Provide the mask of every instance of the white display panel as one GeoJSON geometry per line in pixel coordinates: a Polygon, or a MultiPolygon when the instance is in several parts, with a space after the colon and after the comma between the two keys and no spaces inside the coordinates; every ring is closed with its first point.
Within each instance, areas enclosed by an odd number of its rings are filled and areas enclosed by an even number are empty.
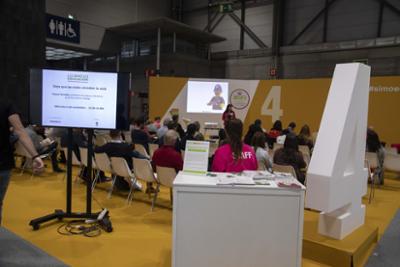
{"type": "Polygon", "coordinates": [[[189,81],[187,89],[187,113],[223,113],[228,103],[228,96],[229,84],[226,82],[221,82],[189,81]]]}
{"type": "Polygon", "coordinates": [[[370,67],[359,63],[337,64],[326,103],[312,157],[307,172],[307,184],[306,207],[321,211],[318,226],[319,233],[337,239],[342,239],[365,223],[365,207],[361,200],[367,191],[367,171],[364,166],[369,97],[370,67]]]}
{"type": "Polygon", "coordinates": [[[102,73],[73,71],[43,70],[42,87],[42,125],[85,128],[93,128],[114,129],[116,125],[116,112],[117,92],[118,74],[114,73],[102,73]]]}

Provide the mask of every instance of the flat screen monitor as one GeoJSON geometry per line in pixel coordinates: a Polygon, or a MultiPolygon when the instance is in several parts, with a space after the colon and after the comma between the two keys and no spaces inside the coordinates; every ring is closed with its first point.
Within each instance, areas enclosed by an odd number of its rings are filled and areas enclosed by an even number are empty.
{"type": "Polygon", "coordinates": [[[30,113],[31,123],[37,124],[48,127],[65,127],[82,128],[105,129],[117,129],[126,130],[129,126],[128,122],[129,116],[129,99],[130,75],[126,73],[55,70],[47,69],[31,69],[30,74],[30,113]]]}
{"type": "Polygon", "coordinates": [[[187,113],[223,113],[228,103],[228,92],[229,84],[228,82],[200,81],[188,81],[187,90],[187,113]]]}

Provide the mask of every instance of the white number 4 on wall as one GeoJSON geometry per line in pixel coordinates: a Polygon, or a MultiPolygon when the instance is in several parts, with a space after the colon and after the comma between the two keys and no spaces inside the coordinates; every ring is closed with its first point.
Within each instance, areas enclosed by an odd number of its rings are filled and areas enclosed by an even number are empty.
{"type": "Polygon", "coordinates": [[[263,104],[261,108],[261,115],[267,116],[271,116],[271,117],[272,122],[276,122],[275,121],[280,119],[281,116],[283,116],[283,111],[280,107],[281,99],[281,86],[272,86],[272,87],[263,104]]]}

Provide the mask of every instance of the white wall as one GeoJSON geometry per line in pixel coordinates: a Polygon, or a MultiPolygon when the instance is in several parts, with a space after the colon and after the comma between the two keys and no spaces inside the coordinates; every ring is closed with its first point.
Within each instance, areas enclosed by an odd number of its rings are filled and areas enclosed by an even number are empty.
{"type": "MultiPolygon", "coordinates": [[[[107,0],[46,0],[46,12],[55,15],[63,17],[67,17],[68,14],[72,14],[77,20],[81,22],[81,44],[77,45],[66,44],[83,48],[98,50],[104,36],[105,28],[117,26],[155,18],[169,16],[170,10],[169,1],[163,0],[115,0],[111,1],[107,0]]],[[[51,42],[66,43],[51,40],[51,42]]]]}

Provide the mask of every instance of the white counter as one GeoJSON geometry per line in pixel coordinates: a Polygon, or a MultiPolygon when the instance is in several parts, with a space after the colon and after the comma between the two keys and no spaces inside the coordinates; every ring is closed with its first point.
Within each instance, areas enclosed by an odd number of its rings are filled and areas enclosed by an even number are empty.
{"type": "Polygon", "coordinates": [[[301,253],[303,228],[304,188],[295,189],[278,187],[276,182],[271,181],[270,185],[218,185],[219,177],[227,174],[220,174],[216,177],[188,175],[180,172],[174,182],[173,231],[173,267],[262,267],[268,266],[286,267],[301,266],[301,253]]]}

